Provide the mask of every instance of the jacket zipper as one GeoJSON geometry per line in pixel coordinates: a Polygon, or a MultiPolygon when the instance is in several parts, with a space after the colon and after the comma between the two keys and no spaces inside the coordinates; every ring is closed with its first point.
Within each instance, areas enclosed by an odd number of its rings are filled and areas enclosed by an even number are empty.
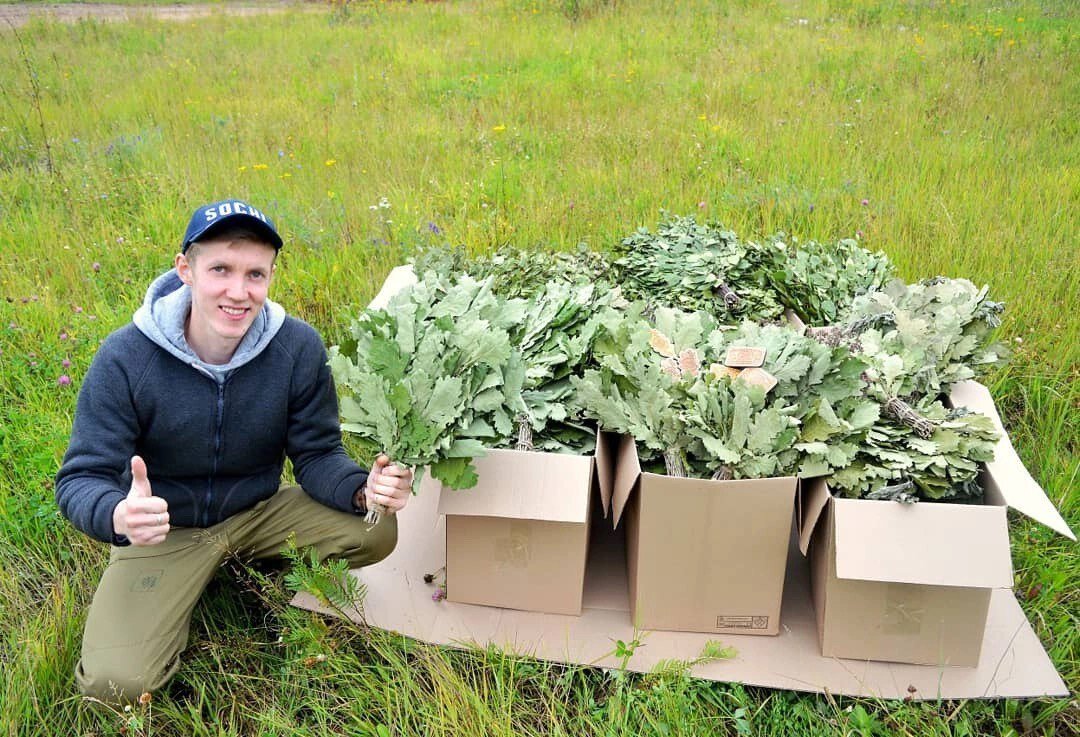
{"type": "Polygon", "coordinates": [[[224,411],[224,397],[225,385],[228,381],[228,377],[224,382],[219,383],[215,380],[217,391],[213,451],[211,471],[207,479],[207,484],[204,502],[203,523],[204,528],[210,526],[210,515],[213,498],[213,486],[217,473],[221,451],[224,411]]]}
{"type": "Polygon", "coordinates": [[[213,485],[217,472],[221,443],[221,437],[223,421],[224,397],[224,383],[217,382],[217,401],[216,405],[214,439],[211,473],[207,480],[206,496],[204,502],[203,527],[209,527],[210,511],[213,498],[213,485]]]}

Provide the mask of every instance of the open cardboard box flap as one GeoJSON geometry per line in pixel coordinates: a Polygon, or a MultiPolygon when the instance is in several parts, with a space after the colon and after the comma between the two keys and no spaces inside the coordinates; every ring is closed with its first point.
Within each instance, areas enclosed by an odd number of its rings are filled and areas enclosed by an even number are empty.
{"type": "Polygon", "coordinates": [[[1010,588],[1013,580],[1006,515],[1001,507],[965,505],[903,504],[887,501],[836,499],[834,505],[836,560],[836,573],[839,578],[917,584],[990,588],[1010,588]]]}
{"type": "Polygon", "coordinates": [[[604,503],[605,517],[610,510],[612,518],[612,526],[617,527],[628,502],[641,474],[641,469],[634,438],[627,435],[619,435],[615,441],[614,454],[614,474],[610,504],[604,503]]]}
{"type": "Polygon", "coordinates": [[[950,397],[953,406],[963,406],[988,416],[992,419],[1001,436],[995,448],[994,460],[986,464],[995,482],[996,490],[1008,506],[1071,539],[1077,540],[1074,534],[1039,484],[1032,477],[1017,454],[1010,440],[989,390],[979,382],[969,380],[954,384],[950,397]]]}
{"type": "Polygon", "coordinates": [[[589,497],[596,465],[592,457],[502,449],[491,449],[475,461],[480,480],[474,488],[458,490],[444,487],[441,492],[438,510],[441,515],[480,516],[560,522],[585,523],[588,517],[589,497]]]}

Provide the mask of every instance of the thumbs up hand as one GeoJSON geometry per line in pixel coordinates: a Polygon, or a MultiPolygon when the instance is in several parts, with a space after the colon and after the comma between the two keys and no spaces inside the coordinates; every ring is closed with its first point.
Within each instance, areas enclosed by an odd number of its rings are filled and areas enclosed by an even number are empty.
{"type": "Polygon", "coordinates": [[[114,532],[118,535],[125,535],[132,545],[141,546],[158,544],[165,540],[170,528],[167,502],[162,498],[153,496],[145,463],[141,457],[133,456],[131,460],[132,481],[128,496],[115,507],[113,515],[114,532]]]}

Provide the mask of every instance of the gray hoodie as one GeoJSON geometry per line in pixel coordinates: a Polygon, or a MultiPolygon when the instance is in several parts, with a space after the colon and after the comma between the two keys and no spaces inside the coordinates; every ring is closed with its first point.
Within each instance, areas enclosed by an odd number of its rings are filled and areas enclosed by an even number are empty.
{"type": "Polygon", "coordinates": [[[172,269],[158,277],[149,287],[141,307],[134,313],[133,322],[144,335],[180,360],[213,377],[221,384],[231,371],[247,363],[264,350],[283,325],[286,315],[284,308],[267,299],[228,364],[221,365],[207,364],[198,357],[186,341],[184,330],[192,300],[190,287],[182,282],[176,270],[172,269]]]}

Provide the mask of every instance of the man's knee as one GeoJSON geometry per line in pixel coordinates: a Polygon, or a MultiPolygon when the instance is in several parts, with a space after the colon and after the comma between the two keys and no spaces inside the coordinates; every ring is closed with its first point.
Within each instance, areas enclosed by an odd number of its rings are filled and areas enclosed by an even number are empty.
{"type": "Polygon", "coordinates": [[[84,639],[82,656],[76,668],[76,680],[78,688],[83,694],[111,704],[134,702],[144,693],[152,693],[162,688],[180,668],[180,652],[186,639],[186,629],[140,642],[117,647],[96,647],[84,639]]]}
{"type": "Polygon", "coordinates": [[[395,515],[383,515],[378,524],[372,526],[364,522],[360,534],[359,544],[352,546],[345,550],[342,556],[348,561],[351,567],[356,568],[367,566],[378,562],[389,556],[396,546],[397,540],[397,520],[395,515]]]}
{"type": "Polygon", "coordinates": [[[137,701],[142,694],[158,690],[169,680],[176,666],[161,668],[151,665],[117,661],[95,662],[84,657],[76,668],[76,684],[83,695],[97,699],[108,704],[125,704],[137,701]]]}

